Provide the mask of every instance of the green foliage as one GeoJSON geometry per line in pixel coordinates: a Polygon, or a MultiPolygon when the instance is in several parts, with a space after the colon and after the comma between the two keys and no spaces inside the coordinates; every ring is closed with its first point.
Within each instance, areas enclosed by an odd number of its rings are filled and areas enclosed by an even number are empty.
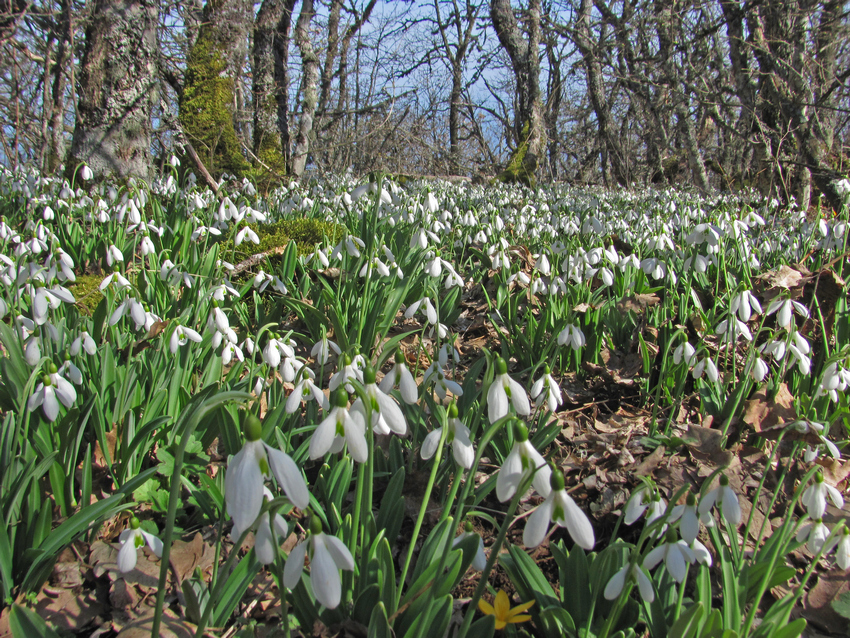
{"type": "Polygon", "coordinates": [[[519,183],[531,188],[535,188],[536,184],[536,177],[532,168],[527,165],[526,161],[526,157],[529,145],[530,131],[530,122],[526,122],[522,129],[521,136],[522,140],[513,153],[505,169],[496,176],[495,181],[509,184],[514,183],[519,183]]]}

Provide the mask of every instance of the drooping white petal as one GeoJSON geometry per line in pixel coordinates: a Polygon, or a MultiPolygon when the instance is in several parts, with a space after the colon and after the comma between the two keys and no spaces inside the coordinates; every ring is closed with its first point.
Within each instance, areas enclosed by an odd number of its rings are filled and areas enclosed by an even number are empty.
{"type": "Polygon", "coordinates": [[[277,448],[264,444],[271,470],[280,486],[284,491],[291,502],[300,509],[306,509],[309,504],[309,492],[305,481],[296,463],[286,454],[277,448]]]}
{"type": "Polygon", "coordinates": [[[614,600],[619,597],[625,585],[626,578],[629,571],[629,565],[627,565],[619,570],[608,582],[603,593],[606,600],[614,600]]]}
{"type": "Polygon", "coordinates": [[[275,548],[272,539],[272,534],[269,522],[269,514],[266,512],[261,516],[256,535],[254,547],[257,559],[262,565],[268,565],[274,562],[275,558],[275,548]]]}
{"type": "Polygon", "coordinates": [[[635,565],[634,571],[636,576],[641,597],[648,603],[652,603],[654,600],[654,589],[651,581],[645,572],[635,565]]]}
{"type": "Polygon", "coordinates": [[[139,531],[144,539],[149,548],[153,551],[156,556],[161,558],[163,550],[163,544],[161,540],[157,537],[145,531],[140,529],[139,531]]]}
{"type": "Polygon", "coordinates": [[[520,455],[518,446],[514,444],[514,447],[506,458],[497,476],[496,489],[497,498],[502,502],[509,500],[514,494],[518,488],[522,475],[522,461],[520,455]]]}
{"type": "Polygon", "coordinates": [[[339,604],[341,597],[341,584],[339,572],[333,559],[324,542],[323,533],[312,537],[313,547],[313,553],[311,559],[311,582],[314,594],[318,602],[329,609],[335,609],[339,604]]]}
{"type": "Polygon", "coordinates": [[[259,440],[255,442],[246,442],[242,449],[234,456],[226,471],[225,478],[225,494],[227,511],[233,520],[235,525],[241,530],[245,530],[252,526],[258,515],[262,506],[263,494],[263,475],[258,464],[257,445],[263,446],[259,440]]]}
{"type": "Polygon", "coordinates": [[[667,546],[666,544],[661,544],[650,551],[645,557],[643,561],[643,567],[648,570],[654,569],[665,557],[667,546]]]}
{"type": "Polygon", "coordinates": [[[722,487],[722,505],[721,505],[723,516],[732,524],[737,526],[741,520],[742,512],[736,495],[734,491],[730,486],[727,485],[722,487]]]}
{"type": "Polygon", "coordinates": [[[529,548],[537,547],[544,539],[548,530],[554,506],[553,495],[550,494],[544,501],[528,518],[523,534],[523,545],[529,548]]]}
{"type": "Polygon", "coordinates": [[[502,384],[498,378],[493,381],[489,389],[487,397],[488,409],[488,417],[491,424],[508,414],[509,400],[502,384]]]}
{"type": "MultiPolygon", "coordinates": [[[[117,560],[118,569],[123,573],[131,572],[135,568],[137,560],[137,549],[135,543],[135,533],[125,540],[118,553],[117,560]]],[[[130,530],[134,531],[138,530],[130,530]]]]}
{"type": "Polygon", "coordinates": [[[324,534],[323,538],[326,548],[333,559],[337,567],[342,570],[351,571],[354,569],[354,560],[349,550],[341,540],[334,536],[324,534]]]}
{"type": "Polygon", "coordinates": [[[672,577],[679,583],[683,582],[686,576],[687,570],[685,559],[682,553],[676,545],[668,547],[665,564],[672,577]]]}
{"type": "Polygon", "coordinates": [[[572,498],[564,490],[560,490],[555,496],[565,511],[565,521],[556,521],[560,525],[566,527],[571,537],[577,545],[587,551],[589,551],[595,546],[595,537],[593,528],[587,516],[578,506],[572,498]]]}
{"type": "Polygon", "coordinates": [[[442,428],[438,428],[429,433],[424,440],[421,447],[421,458],[427,460],[433,457],[439,445],[439,442],[442,435],[442,428]]]}
{"type": "Polygon", "coordinates": [[[290,589],[296,587],[301,578],[304,567],[304,560],[306,553],[307,543],[306,539],[295,546],[287,558],[284,568],[283,581],[285,586],[290,589]]]}
{"type": "Polygon", "coordinates": [[[335,410],[332,410],[330,414],[318,425],[311,438],[309,449],[309,455],[310,459],[316,459],[325,455],[331,448],[336,432],[336,417],[335,410]]]}
{"type": "Polygon", "coordinates": [[[362,463],[366,462],[368,458],[368,447],[365,436],[365,428],[358,423],[346,412],[344,425],[345,439],[352,457],[356,461],[362,463]]]}

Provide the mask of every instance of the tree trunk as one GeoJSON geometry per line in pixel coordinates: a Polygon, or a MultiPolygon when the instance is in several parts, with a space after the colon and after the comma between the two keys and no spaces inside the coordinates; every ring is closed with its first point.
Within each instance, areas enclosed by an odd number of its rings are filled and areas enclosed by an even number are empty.
{"type": "Polygon", "coordinates": [[[610,166],[615,180],[621,185],[627,185],[630,180],[624,156],[617,135],[612,126],[610,106],[603,81],[603,75],[600,57],[591,38],[590,24],[591,0],[582,0],[574,34],[574,40],[581,54],[586,76],[588,96],[596,117],[599,134],[604,149],[603,162],[610,159],[610,166]]]}
{"type": "Polygon", "coordinates": [[[246,51],[248,31],[253,20],[253,3],[249,0],[208,0],[204,8],[204,21],[187,59],[184,89],[179,101],[180,121],[184,132],[209,170],[216,178],[225,172],[239,176],[248,168],[234,122],[236,106],[236,76],[241,73],[246,51]]]}
{"type": "Polygon", "coordinates": [[[508,54],[512,64],[516,85],[515,125],[513,133],[516,145],[507,167],[498,177],[501,181],[518,181],[529,186],[535,186],[537,173],[546,148],[546,133],[539,84],[539,57],[541,6],[540,0],[530,0],[528,8],[525,12],[525,25],[528,35],[526,40],[514,16],[510,0],[491,0],[490,11],[491,19],[501,44],[508,54]]]}
{"type": "Polygon", "coordinates": [[[291,173],[298,178],[302,175],[306,166],[313,129],[313,120],[316,112],[318,96],[317,92],[319,71],[319,61],[310,39],[309,29],[315,13],[313,0],[302,0],[302,5],[295,31],[295,39],[300,51],[302,62],[302,74],[300,92],[302,96],[302,104],[292,161],[291,173]]]}
{"type": "Polygon", "coordinates": [[[280,147],[284,166],[289,167],[291,159],[291,136],[289,126],[289,89],[290,81],[288,65],[292,16],[296,0],[284,0],[282,13],[280,17],[274,39],[274,76],[276,88],[277,125],[280,138],[280,147]]]}
{"type": "Polygon", "coordinates": [[[253,51],[253,144],[254,154],[268,167],[276,173],[282,174],[286,172],[286,163],[281,147],[281,132],[278,124],[278,92],[286,89],[277,85],[275,75],[275,44],[280,23],[288,3],[284,0],[265,0],[262,4],[255,23],[253,51]]]}
{"type": "Polygon", "coordinates": [[[72,175],[78,162],[86,163],[96,176],[114,175],[147,178],[150,163],[151,129],[151,112],[156,93],[156,59],[157,51],[156,32],[159,4],[157,0],[96,0],[92,19],[86,34],[86,46],[81,66],[79,103],[70,160],[66,164],[66,172],[72,175]]]}
{"type": "MultiPolygon", "coordinates": [[[[66,81],[65,68],[70,59],[70,53],[73,48],[73,29],[71,0],[62,0],[61,7],[61,24],[57,38],[58,44],[55,63],[53,68],[52,99],[51,113],[52,119],[50,135],[50,149],[46,164],[47,172],[51,174],[55,172],[65,157],[66,151],[64,114],[65,116],[65,95],[66,81]]],[[[49,82],[46,76],[44,82],[49,82]]]]}

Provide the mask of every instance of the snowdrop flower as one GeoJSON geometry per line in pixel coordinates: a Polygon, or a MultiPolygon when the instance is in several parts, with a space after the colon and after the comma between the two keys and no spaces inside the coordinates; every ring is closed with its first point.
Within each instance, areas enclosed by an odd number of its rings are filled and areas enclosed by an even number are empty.
{"type": "Polygon", "coordinates": [[[424,310],[428,321],[431,325],[438,323],[438,315],[429,297],[424,297],[416,301],[407,308],[404,314],[405,318],[412,318],[415,313],[419,310],[420,306],[424,306],[424,310]]]}
{"type": "Polygon", "coordinates": [[[612,577],[607,584],[604,590],[604,597],[608,600],[614,600],[618,598],[622,592],[627,580],[637,582],[639,591],[641,596],[645,602],[651,603],[655,600],[654,591],[652,582],[646,572],[636,564],[629,564],[625,566],[612,577]]]}
{"type": "Polygon", "coordinates": [[[234,357],[240,362],[244,362],[244,354],[239,346],[232,342],[227,342],[221,352],[222,365],[226,366],[230,365],[234,357]]]}
{"type": "Polygon", "coordinates": [[[698,510],[701,516],[705,515],[717,504],[722,513],[723,517],[732,525],[737,526],[741,520],[741,510],[737,496],[734,491],[729,485],[729,480],[727,476],[721,474],[719,478],[719,485],[707,493],[700,501],[698,510]]]}
{"type": "Polygon", "coordinates": [[[316,400],[323,410],[330,410],[330,405],[328,400],[321,388],[316,385],[313,380],[314,374],[308,367],[302,366],[299,372],[302,376],[300,381],[296,384],[292,392],[287,399],[285,407],[285,411],[290,414],[295,412],[300,408],[302,400],[316,400]]]}
{"type": "Polygon", "coordinates": [[[809,313],[806,307],[802,304],[796,301],[789,299],[775,299],[768,307],[766,314],[771,315],[777,312],[777,322],[780,327],[788,327],[791,323],[792,315],[792,311],[805,318],[809,318],[809,313]]]}
{"type": "Polygon", "coordinates": [[[77,397],[76,391],[71,383],[59,374],[58,367],[51,363],[47,367],[47,374],[43,375],[41,380],[28,400],[27,405],[30,412],[41,406],[44,414],[51,422],[57,419],[59,412],[59,401],[67,408],[71,408],[77,397]]]}
{"type": "Polygon", "coordinates": [[[89,355],[94,355],[97,349],[97,346],[95,342],[88,332],[84,331],[72,342],[70,349],[70,354],[73,356],[77,356],[81,351],[85,351],[89,355]]]}
{"type": "Polygon", "coordinates": [[[520,485],[527,476],[533,475],[532,485],[536,491],[544,497],[548,497],[551,491],[550,483],[551,469],[540,454],[534,448],[528,439],[528,432],[526,427],[517,420],[513,420],[515,440],[512,448],[497,475],[496,492],[498,498],[502,503],[513,497],[520,485]]]}
{"type": "Polygon", "coordinates": [[[118,538],[121,543],[117,558],[117,565],[120,572],[125,573],[132,571],[135,567],[137,562],[138,549],[147,544],[157,557],[161,558],[163,549],[163,542],[155,536],[146,532],[140,528],[140,521],[134,516],[130,521],[130,528],[122,531],[118,538]]]}
{"type": "Polygon", "coordinates": [[[670,518],[670,522],[679,521],[679,531],[683,540],[691,547],[696,540],[699,530],[699,517],[696,505],[696,498],[692,493],[688,493],[685,505],[676,505],[671,512],[670,518]]]}
{"type": "Polygon", "coordinates": [[[678,583],[682,583],[687,575],[687,563],[693,564],[696,560],[695,553],[684,540],[676,540],[675,532],[672,528],[667,531],[665,542],[656,547],[647,554],[643,562],[643,567],[648,570],[653,570],[663,559],[670,574],[678,583]]]}
{"type": "Polygon", "coordinates": [[[825,482],[824,478],[821,472],[817,472],[814,477],[814,482],[808,486],[802,495],[801,502],[807,509],[808,515],[813,519],[818,519],[822,518],[826,511],[828,496],[837,509],[842,509],[844,505],[844,498],[839,490],[825,482]]]}
{"type": "Polygon", "coordinates": [[[85,165],[81,166],[79,171],[81,179],[85,181],[90,181],[93,177],[93,173],[92,169],[85,165]]]}
{"type": "Polygon", "coordinates": [[[416,403],[418,399],[418,388],[415,380],[412,374],[407,367],[404,355],[400,350],[396,350],[394,359],[395,363],[393,367],[384,377],[378,387],[384,392],[388,394],[394,387],[398,387],[401,396],[405,403],[412,405],[416,403]]]}
{"type": "Polygon", "coordinates": [[[801,543],[805,541],[807,549],[813,554],[817,554],[822,550],[829,535],[829,530],[820,517],[806,522],[798,530],[796,536],[796,540],[801,543]]]}
{"type": "Polygon", "coordinates": [[[627,525],[633,525],[652,504],[652,508],[647,518],[647,525],[663,514],[666,509],[666,505],[652,485],[643,482],[638,488],[633,491],[626,505],[623,522],[627,525]]]}
{"type": "Polygon", "coordinates": [[[532,513],[527,522],[523,535],[523,543],[527,548],[537,547],[546,536],[550,522],[567,529],[574,542],[585,550],[590,551],[595,544],[595,538],[592,526],[586,514],[580,509],[572,498],[565,490],[565,479],[563,473],[559,470],[551,471],[550,480],[551,491],[542,504],[532,513]]]}
{"type": "Polygon", "coordinates": [[[255,244],[259,246],[260,240],[258,236],[250,227],[246,225],[238,232],[234,240],[234,245],[238,246],[246,240],[250,241],[255,244]]]}
{"type": "Polygon", "coordinates": [[[99,285],[99,290],[103,293],[109,285],[114,283],[117,290],[131,287],[130,282],[118,271],[116,265],[116,270],[105,278],[99,285]]]}
{"type": "Polygon", "coordinates": [[[264,479],[273,475],[289,500],[298,508],[305,509],[309,504],[309,494],[306,483],[297,465],[287,454],[267,444],[262,441],[262,425],[257,417],[249,414],[245,419],[244,425],[245,443],[240,451],[232,457],[228,465],[225,476],[225,494],[226,508],[240,534],[254,524],[262,508],[264,479]]]}
{"type": "MultiPolygon", "coordinates": [[[[459,418],[456,404],[453,400],[448,409],[446,443],[451,444],[455,462],[466,470],[470,469],[474,460],[474,449],[470,436],[470,431],[459,418]]],[[[436,452],[442,437],[443,427],[434,430],[427,435],[422,443],[421,452],[422,459],[427,460],[433,457],[436,452]]]]}
{"type": "Polygon", "coordinates": [[[686,341],[675,348],[673,358],[674,363],[678,366],[683,360],[689,368],[695,363],[696,355],[694,347],[687,341],[686,341]]]}
{"type": "MultiPolygon", "coordinates": [[[[376,434],[388,434],[392,432],[402,436],[407,433],[407,425],[405,417],[398,404],[388,395],[383,392],[376,384],[376,374],[371,365],[367,365],[363,373],[363,381],[365,393],[369,401],[371,409],[371,424],[376,434]]],[[[352,412],[357,412],[365,423],[366,407],[362,399],[358,398],[352,406],[352,412]]]]}
{"type": "Polygon", "coordinates": [[[341,598],[341,581],[339,570],[354,571],[354,560],[349,550],[338,538],[323,533],[321,520],[313,514],[311,521],[309,537],[294,547],[288,557],[284,568],[283,581],[285,586],[292,589],[297,585],[303,572],[305,555],[309,555],[311,567],[311,583],[314,595],[317,601],[328,609],[334,609],[339,605],[341,598]]]}
{"type": "Polygon", "coordinates": [[[441,400],[445,400],[449,391],[453,396],[458,397],[463,395],[463,388],[456,382],[447,378],[440,367],[438,366],[434,371],[426,375],[422,385],[427,385],[433,378],[434,382],[434,391],[441,400]]]}
{"type": "Polygon", "coordinates": [[[749,376],[756,382],[761,382],[766,376],[769,370],[767,365],[760,357],[755,357],[749,372],[749,376]]]}
{"type": "Polygon", "coordinates": [[[329,379],[328,387],[332,392],[342,385],[348,393],[354,393],[354,388],[349,381],[356,380],[362,383],[363,377],[361,369],[355,362],[356,356],[354,360],[348,354],[344,354],[338,361],[338,366],[341,361],[342,367],[329,379]]]}
{"type": "Polygon", "coordinates": [[[718,325],[715,333],[724,341],[728,343],[734,343],[739,336],[743,336],[745,340],[752,341],[752,335],[747,325],[735,317],[730,315],[730,318],[722,321],[718,325]]]}
{"type": "Polygon", "coordinates": [[[709,356],[706,356],[698,362],[694,368],[692,373],[694,378],[697,379],[701,378],[704,374],[711,382],[717,382],[719,375],[717,368],[713,361],[709,356]]]}
{"type": "Polygon", "coordinates": [[[484,548],[483,538],[473,531],[472,523],[466,520],[464,527],[464,531],[454,539],[452,546],[455,547],[468,537],[475,535],[478,539],[478,548],[471,564],[472,568],[478,571],[483,571],[486,567],[487,559],[484,548]]]}
{"type": "Polygon", "coordinates": [[[321,339],[313,345],[310,354],[319,364],[326,365],[330,357],[331,351],[338,355],[342,354],[338,345],[334,342],[327,339],[327,335],[323,332],[321,339]]]}
{"type": "Polygon", "coordinates": [[[347,443],[352,459],[363,464],[368,458],[368,448],[365,436],[365,424],[358,420],[354,419],[347,409],[348,403],[348,395],[344,388],[339,388],[332,396],[332,407],[327,417],[318,425],[311,438],[309,449],[309,458],[314,459],[322,457],[329,451],[333,453],[340,452],[347,443]]]}
{"type": "Polygon", "coordinates": [[[108,267],[112,267],[118,262],[123,262],[124,260],[123,254],[115,245],[111,245],[107,248],[106,259],[108,267]]]}
{"type": "Polygon", "coordinates": [[[746,322],[750,319],[752,312],[761,313],[762,309],[760,304],[755,296],[749,290],[744,290],[733,297],[730,306],[730,313],[733,314],[737,313],[738,317],[742,322],[746,322]]]}
{"type": "Polygon", "coordinates": [[[556,381],[551,377],[549,365],[544,365],[544,373],[533,385],[531,389],[531,398],[535,400],[535,407],[539,407],[546,400],[549,411],[555,412],[557,408],[563,401],[560,388],[556,381]]]}
{"type": "MultiPolygon", "coordinates": [[[[277,553],[274,540],[275,535],[279,541],[287,537],[288,529],[286,522],[279,514],[275,513],[273,524],[269,512],[265,511],[260,516],[254,543],[254,547],[257,559],[262,565],[268,565],[274,562],[277,553]],[[274,533],[272,529],[272,523],[274,527],[274,533]]],[[[264,486],[263,490],[264,498],[270,502],[274,498],[270,490],[264,486]]],[[[231,535],[234,539],[238,539],[243,532],[234,525],[231,535]]]]}
{"type": "Polygon", "coordinates": [[[346,235],[335,247],[331,254],[330,258],[340,260],[343,258],[343,251],[352,257],[359,258],[361,254],[359,250],[365,248],[365,243],[359,238],[355,237],[352,235],[346,235]]]}
{"type": "Polygon", "coordinates": [[[197,343],[201,343],[202,339],[200,334],[194,330],[178,324],[172,334],[169,341],[169,349],[172,354],[176,354],[178,348],[185,345],[190,341],[197,343]]]}
{"type": "Polygon", "coordinates": [[[578,327],[572,324],[568,324],[558,335],[558,344],[562,346],[568,344],[576,351],[583,347],[585,345],[586,341],[584,334],[578,327]]]}
{"type": "Polygon", "coordinates": [[[827,449],[828,453],[834,458],[840,458],[840,452],[836,445],[823,434],[825,428],[823,424],[817,422],[806,420],[797,420],[791,422],[786,425],[787,428],[793,429],[803,434],[811,432],[817,435],[821,442],[827,449]]]}
{"type": "Polygon", "coordinates": [[[530,407],[524,387],[507,374],[507,363],[501,357],[497,357],[495,363],[496,375],[487,392],[488,416],[491,424],[508,414],[510,404],[512,404],[517,414],[522,416],[530,414],[530,407]]]}

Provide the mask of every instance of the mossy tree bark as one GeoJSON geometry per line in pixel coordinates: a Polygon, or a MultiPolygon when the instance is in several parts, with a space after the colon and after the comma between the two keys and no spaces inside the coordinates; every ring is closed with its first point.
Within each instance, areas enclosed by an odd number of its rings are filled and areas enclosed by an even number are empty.
{"type": "Polygon", "coordinates": [[[514,128],[515,148],[506,168],[497,178],[502,181],[517,181],[533,187],[536,183],[536,175],[546,148],[546,134],[543,106],[540,93],[539,80],[540,73],[539,54],[541,23],[541,0],[529,0],[528,8],[523,11],[525,36],[514,15],[510,0],[491,0],[490,9],[491,20],[500,42],[510,58],[515,77],[516,89],[515,124],[514,128]]]}
{"type": "Polygon", "coordinates": [[[302,62],[302,72],[300,92],[302,96],[302,103],[291,166],[291,174],[297,177],[301,176],[305,169],[310,148],[310,139],[313,134],[313,122],[317,107],[318,95],[319,60],[312,43],[309,32],[310,25],[315,15],[314,0],[303,0],[295,31],[295,39],[300,51],[302,62]]]}
{"type": "Polygon", "coordinates": [[[157,93],[156,59],[157,53],[156,28],[158,21],[159,2],[155,0],[97,0],[94,5],[92,18],[86,32],[86,44],[81,66],[78,110],[70,157],[66,162],[66,172],[71,175],[80,161],[86,163],[97,177],[109,175],[147,177],[150,164],[152,106],[157,93]]]}
{"type": "Polygon", "coordinates": [[[208,0],[204,8],[204,20],[195,42],[190,49],[185,75],[185,83],[179,104],[179,117],[183,130],[213,176],[217,178],[224,172],[239,176],[248,168],[234,124],[235,106],[235,78],[241,73],[247,49],[247,36],[253,22],[253,3],[248,0],[208,0]]]}
{"type": "Polygon", "coordinates": [[[280,138],[280,147],[284,165],[288,171],[291,160],[291,137],[289,117],[289,93],[290,79],[288,62],[291,38],[291,31],[292,17],[296,0],[284,0],[283,6],[274,39],[274,74],[276,89],[277,124],[280,138]]]}

